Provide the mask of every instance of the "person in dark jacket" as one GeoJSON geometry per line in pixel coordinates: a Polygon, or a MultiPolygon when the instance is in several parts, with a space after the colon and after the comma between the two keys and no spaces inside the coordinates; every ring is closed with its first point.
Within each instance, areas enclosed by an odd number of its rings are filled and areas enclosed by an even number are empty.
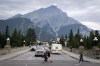
{"type": "Polygon", "coordinates": [[[47,62],[48,60],[48,52],[46,51],[43,56],[44,57],[44,61],[47,62]]]}
{"type": "Polygon", "coordinates": [[[84,62],[83,59],[83,54],[81,50],[80,55],[79,64],[81,61],[84,62]]]}
{"type": "Polygon", "coordinates": [[[47,51],[48,55],[48,59],[51,63],[52,62],[51,59],[51,55],[50,51],[47,51]]]}

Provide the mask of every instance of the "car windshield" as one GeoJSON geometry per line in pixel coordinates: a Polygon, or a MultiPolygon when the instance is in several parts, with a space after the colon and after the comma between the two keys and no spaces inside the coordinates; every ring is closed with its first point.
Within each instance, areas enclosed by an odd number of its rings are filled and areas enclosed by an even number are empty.
{"type": "Polygon", "coordinates": [[[35,49],[42,50],[43,50],[45,49],[41,46],[39,46],[35,49]]]}

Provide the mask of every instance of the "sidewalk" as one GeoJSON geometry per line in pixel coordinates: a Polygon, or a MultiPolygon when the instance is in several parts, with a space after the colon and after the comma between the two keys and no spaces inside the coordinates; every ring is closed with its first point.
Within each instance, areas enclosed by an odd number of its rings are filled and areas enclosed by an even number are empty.
{"type": "MultiPolygon", "coordinates": [[[[63,50],[63,52],[72,57],[79,60],[79,54],[73,53],[66,50],[63,50]]],[[[100,63],[100,60],[95,59],[84,56],[83,59],[86,61],[94,63],[100,63]]]]}
{"type": "Polygon", "coordinates": [[[17,56],[22,54],[30,50],[30,48],[27,48],[27,49],[15,52],[8,54],[0,56],[0,61],[6,60],[17,56]]]}

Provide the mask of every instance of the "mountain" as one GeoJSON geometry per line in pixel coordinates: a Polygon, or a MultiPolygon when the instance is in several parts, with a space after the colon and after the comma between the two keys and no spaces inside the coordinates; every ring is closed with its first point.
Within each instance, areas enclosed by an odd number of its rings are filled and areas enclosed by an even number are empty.
{"type": "MultiPolygon", "coordinates": [[[[70,17],[68,17],[68,15],[56,6],[52,5],[46,8],[43,8],[36,10],[32,12],[30,12],[26,14],[23,15],[19,14],[12,17],[7,20],[10,20],[12,21],[9,21],[5,20],[8,22],[10,22],[9,26],[11,26],[13,22],[16,22],[16,24],[20,24],[20,26],[22,26],[17,28],[22,29],[23,32],[25,29],[25,27],[33,27],[33,24],[36,31],[38,41],[39,40],[45,41],[49,40],[53,38],[60,37],[58,36],[69,34],[70,29],[73,29],[74,33],[76,32],[78,28],[80,29],[81,33],[85,35],[85,34],[87,35],[90,31],[91,29],[86,27],[86,26],[82,24],[78,21],[70,17]],[[20,22],[16,21],[16,19],[17,18],[24,19],[28,19],[29,21],[24,24],[28,24],[26,25],[28,26],[23,25],[23,23],[24,25],[23,21],[19,21],[20,22]],[[14,18],[15,21],[13,21],[14,18]]],[[[15,25],[16,27],[19,25],[15,25]]],[[[17,19],[18,21],[19,19],[17,19]]]]}
{"type": "Polygon", "coordinates": [[[60,29],[60,28],[62,24],[66,24],[67,25],[76,23],[80,23],[78,22],[74,20],[74,21],[69,18],[66,13],[62,11],[58,8],[55,6],[51,5],[50,7],[46,8],[42,8],[38,10],[28,13],[22,16],[25,18],[26,18],[30,19],[33,23],[34,21],[34,24],[42,28],[47,22],[50,26],[51,26],[55,33],[56,32],[60,29]]]}
{"type": "Polygon", "coordinates": [[[0,20],[0,32],[5,32],[6,26],[9,26],[9,30],[10,34],[12,34],[15,28],[16,28],[21,31],[22,34],[26,34],[27,29],[30,28],[34,28],[36,32],[36,35],[40,35],[36,37],[39,39],[37,40],[41,40],[44,41],[45,39],[45,41],[50,39],[55,37],[53,36],[55,35],[50,34],[46,31],[38,27],[35,27],[32,22],[28,19],[27,18],[23,18],[15,17],[17,18],[12,18],[5,20],[0,20]],[[41,36],[42,36],[42,37],[41,38],[41,36]],[[45,38],[42,38],[43,37],[45,38]],[[48,37],[49,37],[49,38],[48,39],[48,37]]]}
{"type": "Polygon", "coordinates": [[[27,29],[30,28],[34,28],[33,24],[32,23],[29,19],[23,18],[12,18],[14,19],[1,20],[0,21],[0,31],[3,32],[4,32],[4,31],[6,28],[6,26],[9,26],[9,31],[11,35],[16,27],[18,29],[21,30],[22,33],[26,33],[27,29]]]}
{"type": "Polygon", "coordinates": [[[23,15],[23,18],[27,18],[31,20],[35,26],[37,26],[41,28],[42,29],[43,29],[49,33],[57,37],[63,35],[65,35],[69,33],[70,29],[73,29],[75,33],[78,29],[79,27],[81,31],[84,35],[89,33],[91,29],[82,24],[78,21],[72,18],[67,16],[68,15],[56,6],[52,5],[48,7],[46,8],[42,8],[38,10],[36,10],[32,12],[26,13],[28,14],[23,15]]]}

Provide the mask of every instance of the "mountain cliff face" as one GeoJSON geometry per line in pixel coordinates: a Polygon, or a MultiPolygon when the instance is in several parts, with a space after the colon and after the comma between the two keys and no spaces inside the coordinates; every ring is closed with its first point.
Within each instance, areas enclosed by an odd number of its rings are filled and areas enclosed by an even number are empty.
{"type": "MultiPolygon", "coordinates": [[[[86,34],[88,34],[91,29],[90,29],[83,25],[79,22],[76,20],[72,18],[67,16],[67,14],[55,6],[52,5],[46,8],[42,8],[38,10],[32,11],[34,12],[30,12],[28,13],[23,15],[19,14],[14,16],[9,19],[12,20],[16,18],[21,18],[25,19],[26,18],[30,20],[29,23],[27,21],[27,26],[32,27],[34,26],[32,25],[34,25],[38,39],[44,41],[49,40],[53,38],[55,38],[59,36],[69,34],[70,29],[73,29],[74,33],[76,32],[78,28],[80,29],[81,33],[86,34]]],[[[24,23],[22,21],[20,25],[21,25],[23,26],[17,28],[22,29],[23,32],[26,26],[23,25],[24,23]]],[[[8,24],[11,26],[10,24],[12,23],[8,24]]],[[[16,23],[17,25],[17,22],[16,23]]]]}
{"type": "Polygon", "coordinates": [[[81,24],[81,23],[76,20],[72,18],[67,16],[67,14],[55,6],[51,5],[51,6],[46,8],[42,8],[38,10],[28,13],[24,15],[23,14],[23,18],[27,18],[31,20],[34,24],[36,26],[41,27],[39,28],[43,29],[49,33],[56,36],[57,37],[63,35],[69,34],[70,29],[73,29],[75,33],[79,27],[81,31],[83,34],[88,34],[91,29],[87,28],[86,26],[81,24]]]}

